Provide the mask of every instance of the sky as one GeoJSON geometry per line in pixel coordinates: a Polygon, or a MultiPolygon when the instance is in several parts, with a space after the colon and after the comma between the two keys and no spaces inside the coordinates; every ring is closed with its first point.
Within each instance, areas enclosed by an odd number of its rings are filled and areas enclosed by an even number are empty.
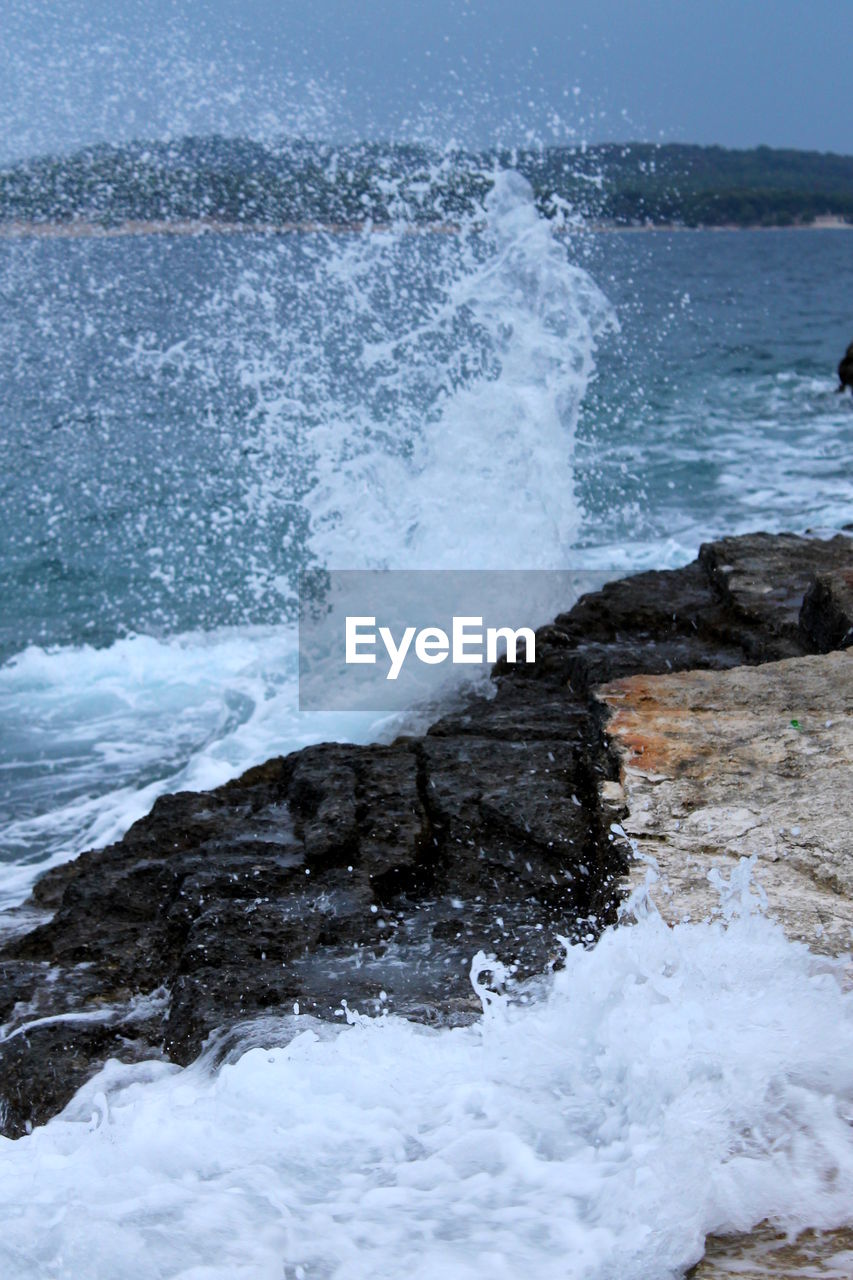
{"type": "Polygon", "coordinates": [[[410,138],[475,145],[619,140],[682,141],[741,147],[763,144],[853,153],[852,0],[299,0],[0,0],[0,159],[68,149],[94,141],[221,131],[264,138],[292,132],[331,139],[410,138]]]}

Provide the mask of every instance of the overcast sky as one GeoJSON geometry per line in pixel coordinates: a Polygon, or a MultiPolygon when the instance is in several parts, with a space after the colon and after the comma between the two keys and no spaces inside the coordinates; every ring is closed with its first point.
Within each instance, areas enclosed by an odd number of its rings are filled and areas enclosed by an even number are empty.
{"type": "Polygon", "coordinates": [[[5,158],[109,139],[219,130],[265,136],[294,131],[331,138],[416,137],[478,145],[543,140],[676,140],[750,147],[760,143],[853,153],[853,0],[299,0],[0,0],[0,154],[5,158]]]}

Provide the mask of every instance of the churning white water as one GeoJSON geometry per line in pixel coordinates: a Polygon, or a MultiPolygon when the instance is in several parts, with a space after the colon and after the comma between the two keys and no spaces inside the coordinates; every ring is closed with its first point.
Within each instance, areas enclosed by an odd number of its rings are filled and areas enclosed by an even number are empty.
{"type": "Polygon", "coordinates": [[[608,931],[593,950],[567,947],[564,968],[513,1003],[476,985],[485,1011],[476,1026],[439,1031],[347,1010],[347,1025],[331,1028],[294,1015],[269,1041],[213,1073],[203,1060],[185,1071],[161,1064],[107,1067],[81,1091],[63,1116],[16,1143],[0,1140],[0,1268],[5,1278],[73,1277],[77,1280],[283,1280],[419,1280],[535,1277],[539,1280],[655,1280],[678,1276],[701,1254],[706,1232],[748,1228],[768,1216],[784,1228],[835,1225],[849,1218],[853,1192],[853,994],[842,990],[838,965],[817,959],[751,908],[747,862],[722,889],[723,920],[668,928],[639,898],[637,925],[608,931]]]}
{"type": "Polygon", "coordinates": [[[328,739],[369,741],[385,728],[383,718],[365,714],[325,713],[299,714],[297,695],[298,668],[296,628],[231,628],[159,638],[141,635],[124,638],[103,650],[88,646],[47,650],[31,647],[0,668],[0,717],[5,725],[4,752],[15,759],[8,772],[30,773],[26,810],[22,804],[4,825],[3,840],[7,856],[16,858],[1,868],[0,907],[14,906],[26,897],[36,876],[82,851],[120,839],[131,823],[144,816],[163,791],[212,789],[269,756],[328,739]]]}
{"type": "MultiPolygon", "coordinates": [[[[419,379],[430,381],[430,414],[410,426],[411,453],[403,458],[394,448],[377,448],[372,423],[354,452],[349,424],[329,420],[320,434],[321,478],[311,496],[313,547],[323,562],[338,567],[530,569],[569,565],[581,517],[574,489],[573,450],[580,405],[593,370],[596,339],[616,318],[589,273],[571,263],[549,224],[536,210],[529,183],[514,171],[498,171],[484,203],[485,228],[475,224],[450,246],[443,282],[416,323],[407,332],[379,334],[365,346],[362,359],[385,392],[406,402],[419,379]],[[481,377],[462,377],[460,366],[473,357],[484,364],[481,377]],[[443,362],[435,362],[435,351],[450,351],[443,362]]],[[[362,283],[387,269],[387,250],[373,237],[360,237],[344,255],[348,277],[362,283]]]]}

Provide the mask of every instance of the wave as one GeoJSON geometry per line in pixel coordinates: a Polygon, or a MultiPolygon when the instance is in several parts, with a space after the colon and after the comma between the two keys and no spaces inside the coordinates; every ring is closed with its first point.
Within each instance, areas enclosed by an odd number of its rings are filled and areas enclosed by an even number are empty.
{"type": "Polygon", "coordinates": [[[132,635],[102,650],[89,646],[45,650],[32,647],[0,667],[0,717],[6,727],[0,748],[0,769],[3,779],[3,875],[0,884],[0,908],[21,903],[38,875],[88,849],[116,841],[166,791],[211,789],[272,755],[324,740],[367,741],[382,731],[383,720],[367,714],[299,714],[297,635],[294,627],[276,628],[226,628],[212,633],[194,632],[163,639],[132,635]]]}
{"type": "MultiPolygon", "coordinates": [[[[128,288],[106,304],[96,289],[79,324],[76,278],[97,271],[98,247],[72,245],[73,269],[64,258],[16,257],[16,273],[60,272],[61,285],[38,303],[41,319],[66,312],[68,346],[49,345],[55,384],[64,394],[97,343],[100,395],[120,397],[122,412],[146,424],[144,437],[114,430],[116,404],[97,401],[85,423],[86,448],[113,461],[91,481],[72,471],[63,497],[61,465],[50,473],[51,525],[63,531],[56,553],[64,566],[80,539],[87,557],[75,574],[57,573],[57,616],[80,610],[84,635],[101,604],[91,599],[89,559],[111,565],[106,607],[136,632],[101,645],[31,646],[0,667],[0,712],[7,727],[0,758],[4,779],[3,903],[18,902],[44,867],[115,839],[166,790],[213,787],[257,761],[324,738],[362,740],[383,730],[376,717],[299,715],[294,608],[299,571],[307,565],[335,568],[558,568],[568,563],[581,517],[573,477],[574,438],[598,338],[616,320],[603,294],[539,214],[528,181],[508,169],[489,171],[484,203],[450,234],[412,234],[405,220],[383,232],[301,236],[284,242],[189,244],[184,268],[149,246],[130,250],[128,288]],[[161,335],[146,309],[164,270],[181,299],[161,335]],[[151,422],[152,387],[178,419],[151,422]],[[134,342],[110,343],[107,328],[136,329],[134,342]],[[107,552],[100,525],[110,512],[107,552]]],[[[22,482],[21,491],[31,506],[48,481],[22,482]]]]}

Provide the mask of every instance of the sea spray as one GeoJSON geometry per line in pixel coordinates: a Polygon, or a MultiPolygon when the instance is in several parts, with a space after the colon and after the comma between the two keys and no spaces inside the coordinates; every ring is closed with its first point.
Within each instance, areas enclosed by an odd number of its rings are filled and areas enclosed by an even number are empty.
{"type": "MultiPolygon", "coordinates": [[[[400,332],[391,320],[364,348],[362,358],[383,397],[396,407],[393,432],[376,434],[374,423],[324,439],[325,461],[317,487],[308,497],[312,513],[312,549],[327,564],[433,568],[556,568],[568,565],[580,517],[573,486],[572,453],[580,404],[592,372],[596,337],[614,318],[604,297],[586,272],[572,265],[551,227],[537,211],[528,181],[512,171],[496,170],[479,219],[472,217],[456,236],[424,244],[415,292],[426,305],[400,332]],[[355,548],[350,531],[356,526],[367,534],[355,548]]],[[[390,259],[411,251],[407,241],[359,240],[349,269],[356,280],[365,272],[387,274],[390,259]]]]}
{"type": "MultiPolygon", "coordinates": [[[[0,499],[0,507],[27,570],[8,600],[23,635],[32,615],[39,643],[17,651],[0,671],[0,710],[9,729],[0,748],[10,787],[3,858],[16,862],[3,901],[19,901],[43,866],[116,838],[166,790],[213,787],[260,760],[322,738],[364,740],[379,732],[374,717],[300,717],[296,711],[295,604],[298,574],[303,567],[558,567],[568,562],[581,513],[573,495],[574,433],[599,334],[614,321],[604,297],[537,209],[529,183],[516,173],[492,167],[462,175],[477,199],[461,208],[452,184],[461,180],[449,157],[435,156],[425,171],[431,222],[413,221],[413,201],[402,177],[385,173],[387,226],[293,234],[24,244],[9,248],[5,279],[22,305],[0,319],[13,350],[35,333],[50,386],[36,406],[22,378],[11,379],[15,483],[0,499]],[[47,463],[40,446],[47,424],[64,448],[47,463]]],[[[556,599],[527,622],[542,622],[570,601],[556,599]]],[[[317,154],[331,172],[340,160],[328,147],[317,154]]]]}

